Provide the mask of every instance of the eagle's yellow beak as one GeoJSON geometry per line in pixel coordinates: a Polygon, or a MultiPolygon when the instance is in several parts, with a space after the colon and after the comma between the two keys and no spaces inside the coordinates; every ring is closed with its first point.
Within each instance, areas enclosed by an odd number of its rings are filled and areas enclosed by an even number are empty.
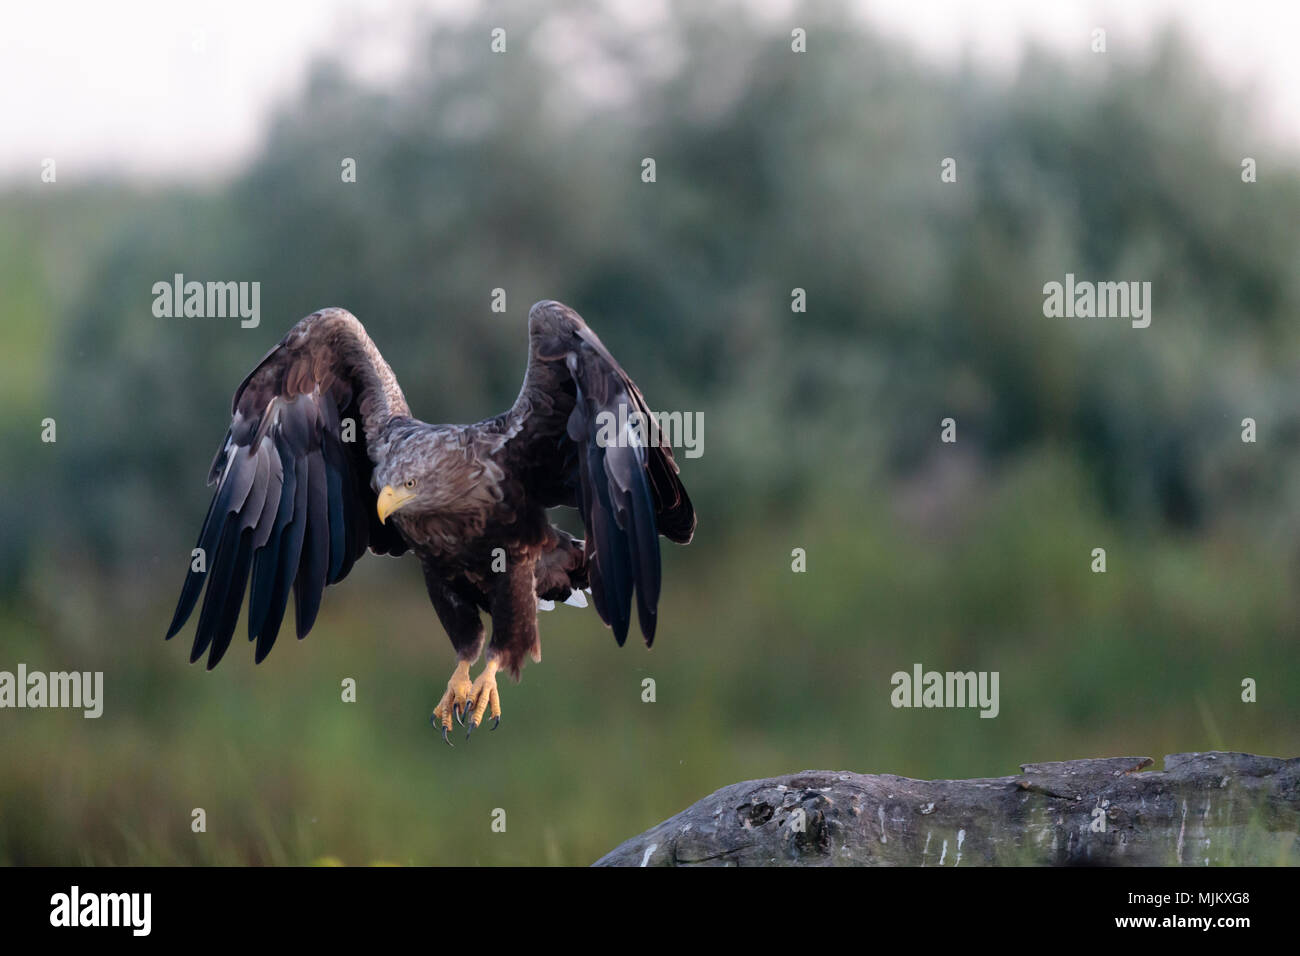
{"type": "Polygon", "coordinates": [[[403,489],[399,491],[390,486],[386,485],[378,495],[377,504],[377,512],[382,524],[386,523],[387,517],[399,509],[415,496],[414,492],[403,489]]]}

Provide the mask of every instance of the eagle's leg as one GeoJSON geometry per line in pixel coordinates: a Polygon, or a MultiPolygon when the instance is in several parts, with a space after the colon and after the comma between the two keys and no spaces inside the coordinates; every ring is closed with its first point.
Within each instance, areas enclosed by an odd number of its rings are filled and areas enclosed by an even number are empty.
{"type": "Polygon", "coordinates": [[[537,625],[537,605],[535,571],[536,557],[531,550],[521,549],[508,555],[508,571],[499,575],[491,597],[492,637],[486,656],[486,666],[471,688],[472,707],[466,719],[467,736],[480,725],[489,707],[494,721],[493,730],[500,722],[501,710],[496,681],[497,672],[503,670],[518,680],[524,658],[531,655],[534,660],[540,660],[540,643],[537,625]]]}
{"type": "Polygon", "coordinates": [[[431,562],[425,561],[424,568],[426,586],[434,608],[457,653],[458,663],[447,685],[447,690],[432,714],[431,721],[435,726],[441,725],[443,739],[450,745],[449,735],[453,718],[463,721],[469,710],[472,686],[469,670],[471,663],[479,657],[484,642],[485,632],[472,591],[462,580],[444,578],[441,569],[431,562]]]}
{"type": "Polygon", "coordinates": [[[499,659],[490,652],[485,668],[471,686],[467,721],[467,739],[472,731],[482,723],[487,710],[490,706],[493,725],[490,729],[495,730],[500,723],[501,713],[499,694],[495,675],[500,666],[499,659]]]}
{"type": "Polygon", "coordinates": [[[576,590],[590,586],[583,541],[552,525],[535,565],[536,593],[538,598],[554,601],[566,601],[576,590]]]}
{"type": "Polygon", "coordinates": [[[442,727],[443,739],[447,740],[452,724],[453,714],[459,721],[469,712],[473,685],[470,678],[469,662],[462,659],[458,663],[447,685],[446,691],[431,715],[431,722],[442,727]]]}

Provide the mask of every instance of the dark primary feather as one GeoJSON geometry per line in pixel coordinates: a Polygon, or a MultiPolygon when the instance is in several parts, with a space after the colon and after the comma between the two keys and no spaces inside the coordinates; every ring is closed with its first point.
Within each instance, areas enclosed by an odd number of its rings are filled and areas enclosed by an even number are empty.
{"type": "Polygon", "coordinates": [[[519,433],[512,441],[513,461],[526,472],[547,507],[564,504],[578,507],[587,530],[585,549],[593,601],[601,618],[610,626],[621,646],[630,627],[632,602],[635,596],[638,622],[647,645],[653,642],[661,584],[660,533],[677,543],[689,543],[697,523],[694,508],[678,476],[678,468],[667,444],[599,443],[601,413],[619,418],[620,405],[649,419],[652,414],[635,384],[578,314],[558,302],[538,302],[530,312],[530,360],[520,397],[506,419],[518,425],[519,433]]]}
{"type": "Polygon", "coordinates": [[[305,636],[315,621],[325,587],[343,579],[368,547],[377,553],[400,554],[407,548],[400,535],[376,520],[370,448],[389,420],[409,413],[393,375],[356,319],[342,309],[327,309],[302,319],[264,358],[234,393],[231,426],[210,470],[209,483],[217,486],[197,544],[206,555],[206,571],[188,573],[166,638],[171,639],[185,624],[207,582],[190,660],[209,654],[207,667],[214,667],[229,648],[245,593],[249,590],[248,636],[256,645],[255,658],[259,663],[275,644],[292,591],[298,638],[305,636]],[[342,421],[354,422],[355,441],[343,441],[342,421]]]}

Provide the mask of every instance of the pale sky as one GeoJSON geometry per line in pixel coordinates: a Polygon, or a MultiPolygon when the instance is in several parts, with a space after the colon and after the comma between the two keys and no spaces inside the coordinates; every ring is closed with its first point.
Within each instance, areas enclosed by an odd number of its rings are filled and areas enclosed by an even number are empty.
{"type": "MultiPolygon", "coordinates": [[[[416,19],[430,13],[459,19],[477,7],[475,0],[127,0],[118,4],[95,0],[7,1],[0,15],[0,174],[4,180],[38,179],[42,158],[56,158],[60,179],[119,172],[135,178],[206,179],[236,170],[256,149],[269,108],[294,96],[307,65],[317,54],[344,47],[366,77],[378,82],[398,71],[416,19]]],[[[859,0],[862,17],[886,36],[898,39],[939,63],[952,64],[965,56],[994,69],[1013,70],[1027,38],[1064,52],[1086,49],[1092,27],[1105,27],[1111,56],[1147,44],[1166,21],[1177,20],[1213,70],[1230,85],[1249,89],[1263,133],[1300,151],[1300,4],[1289,0],[1140,0],[1088,3],[1065,0],[859,0]]],[[[632,23],[650,20],[665,8],[664,0],[609,0],[632,23]]],[[[765,17],[779,22],[791,5],[787,0],[753,0],[765,17]]]]}

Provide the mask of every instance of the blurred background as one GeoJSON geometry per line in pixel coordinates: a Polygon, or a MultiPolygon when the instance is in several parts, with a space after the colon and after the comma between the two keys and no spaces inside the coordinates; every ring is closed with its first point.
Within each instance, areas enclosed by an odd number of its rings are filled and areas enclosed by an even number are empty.
{"type": "Polygon", "coordinates": [[[1142,18],[1101,8],[1010,4],[979,19],[948,5],[795,2],[751,4],[508,3],[193,9],[182,19],[150,4],[110,25],[90,6],[23,16],[5,40],[7,143],[0,151],[0,669],[104,671],[104,716],[49,710],[0,712],[0,863],[584,864],[726,783],[812,768],[943,778],[1010,774],[1026,761],[1221,749],[1296,756],[1300,708],[1296,589],[1300,519],[1300,129],[1300,78],[1275,55],[1285,30],[1255,9],[1221,32],[1205,6],[1151,4],[1142,18]],[[701,518],[693,545],[667,546],[657,644],[617,646],[592,612],[563,607],[541,618],[544,659],[503,689],[503,726],[449,751],[427,723],[454,661],[413,559],[367,558],[326,597],[317,628],[300,644],[285,633],[262,666],[239,641],[215,672],[187,663],[194,622],[170,645],[161,641],[207,504],[206,470],[226,428],[233,387],[295,320],[325,304],[353,310],[389,359],[418,417],[468,423],[507,408],[522,379],[527,306],[552,296],[578,308],[658,408],[704,413],[704,456],[678,459],[701,518]],[[889,676],[918,662],[938,670],[998,670],[1002,712],[892,709],[889,676]],[[1044,319],[1042,285],[1065,276],[1152,282],[1153,321],[1044,319]],[[180,272],[191,280],[260,281],[262,321],[154,318],[152,284],[180,272]],[[79,60],[99,32],[128,46],[79,60]],[[1106,54],[1092,53],[1092,29],[1109,27],[1106,54]],[[939,182],[944,157],[957,159],[957,184],[939,182]],[[807,549],[807,573],[791,573],[791,549],[807,549]],[[957,443],[939,442],[944,417],[957,419],[957,443]],[[1258,703],[1240,702],[1245,677],[1259,681],[1258,703]],[[1107,574],[1089,571],[1095,547],[1107,549],[1107,574]],[[807,313],[791,313],[792,288],[807,290],[807,313]],[[1242,183],[1242,158],[1257,160],[1258,183],[1242,183]],[[357,680],[357,703],[340,702],[342,679],[357,680]],[[40,182],[43,158],[58,160],[56,183],[40,182]],[[807,53],[791,52],[792,28],[807,30],[807,53]],[[508,312],[491,312],[492,289],[506,289],[508,312]],[[656,159],[657,182],[641,182],[642,158],[656,159]],[[506,54],[489,49],[494,27],[506,29],[506,54]],[[342,159],[356,159],[356,183],[341,182],[342,159]],[[1258,442],[1242,442],[1244,417],[1258,422],[1258,442]],[[57,420],[57,442],[40,441],[45,417],[57,420]],[[207,833],[190,832],[196,807],[207,811],[207,833]]]}

